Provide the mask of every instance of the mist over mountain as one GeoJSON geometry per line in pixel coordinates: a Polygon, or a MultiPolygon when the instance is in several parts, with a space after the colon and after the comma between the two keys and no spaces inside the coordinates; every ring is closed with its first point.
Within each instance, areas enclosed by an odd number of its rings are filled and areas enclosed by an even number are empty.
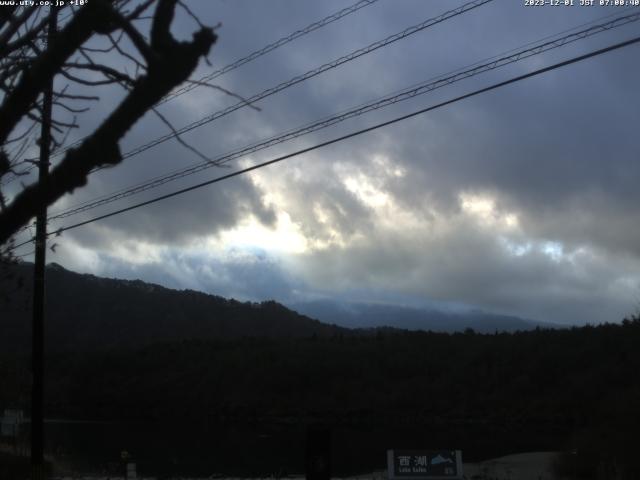
{"type": "MultiPolygon", "coordinates": [[[[456,332],[471,328],[480,333],[506,332],[553,326],[512,316],[498,315],[479,311],[447,312],[434,309],[422,309],[391,305],[321,301],[292,304],[288,308],[272,300],[259,303],[238,301],[191,290],[175,290],[137,280],[118,280],[76,273],[53,263],[47,267],[45,342],[49,351],[76,349],[88,350],[106,348],[137,347],[160,342],[195,339],[227,340],[248,337],[277,338],[371,334],[372,329],[380,327],[441,332],[456,332]]],[[[24,263],[12,267],[15,278],[2,288],[11,295],[0,303],[0,346],[10,351],[28,351],[30,343],[32,264],[24,263]]]]}
{"type": "Polygon", "coordinates": [[[302,314],[325,322],[329,321],[343,327],[354,328],[388,327],[411,330],[420,330],[451,333],[465,330],[470,328],[479,333],[509,332],[530,330],[537,327],[546,328],[559,328],[559,325],[520,318],[521,317],[490,313],[479,310],[453,311],[447,311],[432,307],[420,308],[386,304],[379,304],[356,302],[343,302],[327,300],[317,300],[313,301],[287,304],[290,308],[302,314]]]}

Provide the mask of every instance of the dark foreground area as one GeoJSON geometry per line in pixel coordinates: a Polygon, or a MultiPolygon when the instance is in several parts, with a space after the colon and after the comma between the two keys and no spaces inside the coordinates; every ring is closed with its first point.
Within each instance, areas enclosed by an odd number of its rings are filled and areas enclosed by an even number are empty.
{"type": "MultiPolygon", "coordinates": [[[[168,422],[152,422],[77,423],[50,423],[46,426],[47,450],[53,456],[55,471],[59,474],[69,472],[118,475],[122,472],[121,452],[127,450],[141,475],[165,478],[184,476],[204,477],[215,475],[260,477],[304,474],[309,426],[302,424],[212,424],[202,425],[195,422],[168,422]]],[[[486,427],[385,425],[353,426],[321,426],[314,424],[311,429],[322,428],[329,432],[329,455],[332,473],[337,476],[355,475],[386,469],[386,449],[391,448],[410,448],[420,445],[425,447],[456,446],[463,449],[464,461],[472,461],[522,451],[535,451],[553,442],[555,437],[547,432],[533,432],[530,438],[514,438],[513,433],[486,427]]]]}
{"type": "MultiPolygon", "coordinates": [[[[485,335],[469,331],[456,335],[378,330],[367,335],[322,337],[283,340],[251,338],[231,341],[186,341],[158,344],[135,349],[50,354],[47,359],[46,417],[88,421],[92,423],[47,423],[47,449],[79,467],[113,469],[121,450],[130,451],[148,473],[261,475],[280,471],[303,472],[306,431],[310,425],[321,425],[331,431],[334,473],[341,476],[384,468],[386,448],[453,448],[463,450],[466,462],[524,451],[560,450],[575,452],[571,458],[579,478],[595,478],[600,464],[613,462],[621,469],[632,470],[640,414],[636,406],[640,403],[640,320],[632,319],[617,325],[485,335]]],[[[7,354],[0,359],[0,372],[5,387],[0,392],[0,405],[26,408],[28,401],[28,358],[7,354]]]]}

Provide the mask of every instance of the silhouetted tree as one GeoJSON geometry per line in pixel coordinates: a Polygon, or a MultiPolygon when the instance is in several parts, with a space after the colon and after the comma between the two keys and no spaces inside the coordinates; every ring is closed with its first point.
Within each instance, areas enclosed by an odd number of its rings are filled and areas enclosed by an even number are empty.
{"type": "Polygon", "coordinates": [[[32,134],[42,118],[42,92],[53,77],[65,80],[65,86],[59,80],[54,87],[54,104],[72,118],[55,117],[52,124],[55,133],[51,147],[59,148],[70,129],[77,127],[75,116],[87,110],[79,103],[99,100],[93,91],[88,94],[82,88],[117,84],[125,88],[125,96],[93,132],[72,148],[68,149],[50,173],[46,187],[37,183],[22,187],[9,203],[0,192],[0,245],[4,245],[35,216],[39,205],[43,202],[50,205],[63,196],[86,184],[89,173],[96,168],[116,165],[122,161],[119,142],[130,128],[162,98],[188,79],[202,58],[206,56],[216,39],[213,29],[201,25],[190,41],[177,41],[170,32],[176,9],[179,5],[195,19],[188,7],[177,0],[145,0],[140,2],[99,0],[92,0],[80,6],[63,10],[73,14],[65,20],[50,45],[45,45],[47,15],[56,14],[37,6],[9,6],[0,8],[0,177],[8,182],[13,176],[24,174],[28,165],[23,156],[30,143],[32,134]],[[150,28],[143,28],[146,20],[150,20],[150,28]]]}

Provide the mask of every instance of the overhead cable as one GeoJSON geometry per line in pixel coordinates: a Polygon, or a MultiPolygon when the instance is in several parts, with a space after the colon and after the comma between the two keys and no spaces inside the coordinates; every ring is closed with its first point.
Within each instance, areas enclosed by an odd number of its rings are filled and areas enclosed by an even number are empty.
{"type": "Polygon", "coordinates": [[[190,91],[200,86],[200,84],[209,82],[220,76],[225,74],[270,52],[294,40],[350,14],[355,12],[374,3],[379,0],[361,0],[356,3],[309,25],[302,29],[296,31],[272,43],[209,74],[202,77],[195,83],[183,86],[167,95],[157,103],[159,105],[190,91]]]}
{"type": "Polygon", "coordinates": [[[339,66],[384,47],[435,25],[489,3],[494,0],[473,0],[457,8],[453,9],[396,33],[315,68],[304,73],[238,102],[228,107],[213,113],[172,132],[159,137],[124,154],[123,159],[129,158],[166,141],[209,123],[244,107],[250,105],[339,66]]]}
{"type": "MultiPolygon", "coordinates": [[[[306,153],[391,125],[466,99],[533,77],[616,50],[635,44],[640,43],[640,36],[625,41],[539,69],[474,91],[411,113],[323,142],[273,159],[259,164],[185,188],[133,205],[77,223],[63,227],[47,234],[50,235],[58,235],[70,230],[99,221],[189,192],[196,190],[215,183],[248,173],[302,154],[306,153]]],[[[30,240],[14,246],[8,249],[10,251],[34,241],[30,240]]]]}
{"type": "Polygon", "coordinates": [[[160,176],[113,193],[75,206],[50,216],[50,220],[61,219],[155,188],[170,182],[229,162],[238,158],[328,127],[349,119],[419,96],[453,83],[548,51],[608,30],[640,20],[640,12],[634,14],[620,17],[605,23],[521,50],[506,56],[495,58],[486,63],[476,64],[471,68],[444,75],[402,91],[362,105],[261,141],[214,158],[209,162],[203,162],[160,176]]]}

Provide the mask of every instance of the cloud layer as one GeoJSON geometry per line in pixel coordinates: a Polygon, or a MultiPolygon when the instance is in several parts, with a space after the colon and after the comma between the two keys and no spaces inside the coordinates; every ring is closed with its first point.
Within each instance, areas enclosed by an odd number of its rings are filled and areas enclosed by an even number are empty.
{"type": "MultiPolygon", "coordinates": [[[[361,297],[461,303],[487,310],[560,323],[615,321],[636,309],[640,284],[640,247],[637,131],[640,69],[634,60],[638,47],[632,47],[495,91],[253,173],[65,234],[57,261],[75,268],[113,276],[136,276],[175,287],[194,288],[245,299],[295,300],[308,295],[340,295],[355,291],[361,297]]],[[[265,137],[611,13],[610,9],[576,7],[528,9],[516,2],[496,1],[262,101],[259,112],[246,108],[184,136],[186,140],[213,157],[265,137]]],[[[451,2],[379,2],[219,79],[221,86],[245,97],[451,7],[451,2]]],[[[340,2],[272,2],[265,3],[215,2],[194,5],[204,23],[224,22],[213,58],[215,68],[345,6],[340,2]]],[[[234,168],[253,164],[441,101],[526,71],[630,37],[632,25],[437,91],[231,163],[234,168]]],[[[83,192],[62,202],[60,208],[198,161],[181,146],[172,141],[129,160],[126,165],[96,176],[83,192]]],[[[197,89],[162,107],[178,127],[237,101],[208,89],[197,89]]],[[[164,133],[160,124],[149,118],[133,131],[123,150],[164,133]]],[[[215,169],[142,195],[140,200],[229,172],[215,169]]],[[[189,32],[188,19],[181,19],[176,32],[189,32]]]]}

